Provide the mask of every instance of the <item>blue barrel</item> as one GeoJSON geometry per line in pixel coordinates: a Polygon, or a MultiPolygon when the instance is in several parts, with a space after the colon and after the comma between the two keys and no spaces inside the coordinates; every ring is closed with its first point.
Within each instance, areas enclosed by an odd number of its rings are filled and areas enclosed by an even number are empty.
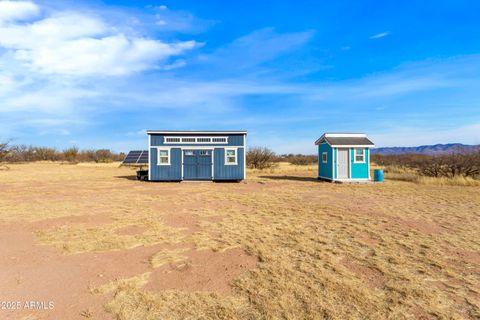
{"type": "Polygon", "coordinates": [[[383,182],[384,180],[384,171],[380,169],[375,169],[374,172],[374,181],[377,182],[383,182]]]}

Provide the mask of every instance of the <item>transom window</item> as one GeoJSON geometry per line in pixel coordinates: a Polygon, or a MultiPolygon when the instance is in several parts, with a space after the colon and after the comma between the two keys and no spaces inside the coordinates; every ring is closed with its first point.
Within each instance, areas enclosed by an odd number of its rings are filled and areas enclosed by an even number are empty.
{"type": "Polygon", "coordinates": [[[322,163],[327,163],[327,152],[323,152],[322,155],[322,163]]]}
{"type": "Polygon", "coordinates": [[[178,137],[166,137],[165,140],[166,143],[176,143],[181,142],[181,139],[178,137]]]}
{"type": "Polygon", "coordinates": [[[365,163],[365,148],[355,148],[355,163],[365,163]]]}
{"type": "Polygon", "coordinates": [[[208,150],[200,150],[200,156],[208,156],[210,155],[210,151],[208,150]]]}
{"type": "Polygon", "coordinates": [[[194,151],[192,150],[186,150],[184,154],[187,156],[193,156],[194,155],[194,151]]]}
{"type": "Polygon", "coordinates": [[[225,165],[237,165],[237,149],[225,149],[225,165]]]}
{"type": "Polygon", "coordinates": [[[167,144],[227,144],[228,142],[228,137],[208,137],[202,136],[204,137],[164,137],[164,143],[167,144]]]}
{"type": "Polygon", "coordinates": [[[170,150],[168,149],[158,149],[158,165],[170,165],[170,150]]]}

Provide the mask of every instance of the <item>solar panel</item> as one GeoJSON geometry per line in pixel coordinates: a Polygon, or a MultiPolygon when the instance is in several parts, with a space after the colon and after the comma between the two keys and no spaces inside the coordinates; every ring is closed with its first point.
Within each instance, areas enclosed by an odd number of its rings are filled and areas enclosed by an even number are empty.
{"type": "Polygon", "coordinates": [[[127,155],[122,163],[122,164],[129,165],[147,165],[148,163],[148,151],[130,151],[127,155]]]}

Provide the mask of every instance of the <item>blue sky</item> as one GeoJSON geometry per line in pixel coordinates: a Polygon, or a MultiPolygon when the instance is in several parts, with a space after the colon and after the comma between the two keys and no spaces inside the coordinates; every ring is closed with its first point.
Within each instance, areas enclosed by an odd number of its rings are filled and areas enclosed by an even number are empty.
{"type": "Polygon", "coordinates": [[[146,147],[145,129],[191,129],[200,130],[247,129],[249,145],[267,146],[278,152],[315,153],[313,142],[324,132],[367,132],[378,146],[404,146],[456,142],[480,144],[480,1],[154,1],[0,1],[0,139],[12,139],[13,143],[56,147],[105,148],[121,151],[146,147]]]}

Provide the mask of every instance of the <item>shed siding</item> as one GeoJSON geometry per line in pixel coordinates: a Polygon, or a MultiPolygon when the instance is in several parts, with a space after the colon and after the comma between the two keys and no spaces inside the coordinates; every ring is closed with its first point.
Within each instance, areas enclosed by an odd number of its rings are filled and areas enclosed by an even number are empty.
{"type": "Polygon", "coordinates": [[[157,161],[158,153],[158,148],[150,148],[149,154],[151,166],[150,165],[151,173],[151,180],[171,180],[173,181],[182,180],[182,156],[180,148],[171,148],[170,161],[170,165],[165,165],[159,166],[157,161]]]}
{"type": "Polygon", "coordinates": [[[323,144],[319,144],[319,150],[318,159],[319,159],[318,163],[319,177],[330,179],[333,179],[332,163],[333,153],[332,147],[329,144],[325,143],[321,143],[323,144]],[[323,163],[322,158],[322,154],[327,151],[327,163],[323,163]]]}
{"type": "Polygon", "coordinates": [[[226,135],[204,134],[171,134],[167,135],[153,134],[151,136],[151,146],[183,146],[181,147],[193,146],[197,147],[202,146],[208,147],[221,146],[223,147],[228,146],[244,146],[244,135],[239,134],[235,135],[226,135]],[[209,144],[193,143],[189,144],[185,143],[177,143],[179,144],[172,143],[164,144],[164,136],[172,137],[179,136],[184,137],[188,137],[217,136],[228,137],[228,144],[224,144],[218,143],[220,144],[207,143],[209,144]]]}
{"type": "Polygon", "coordinates": [[[244,148],[237,148],[237,165],[225,165],[225,150],[222,148],[215,148],[214,153],[214,180],[242,180],[244,176],[244,148]]]}
{"type": "Polygon", "coordinates": [[[365,163],[354,163],[355,152],[355,148],[350,148],[351,176],[352,179],[368,179],[369,177],[369,149],[364,147],[365,151],[365,163]]]}

